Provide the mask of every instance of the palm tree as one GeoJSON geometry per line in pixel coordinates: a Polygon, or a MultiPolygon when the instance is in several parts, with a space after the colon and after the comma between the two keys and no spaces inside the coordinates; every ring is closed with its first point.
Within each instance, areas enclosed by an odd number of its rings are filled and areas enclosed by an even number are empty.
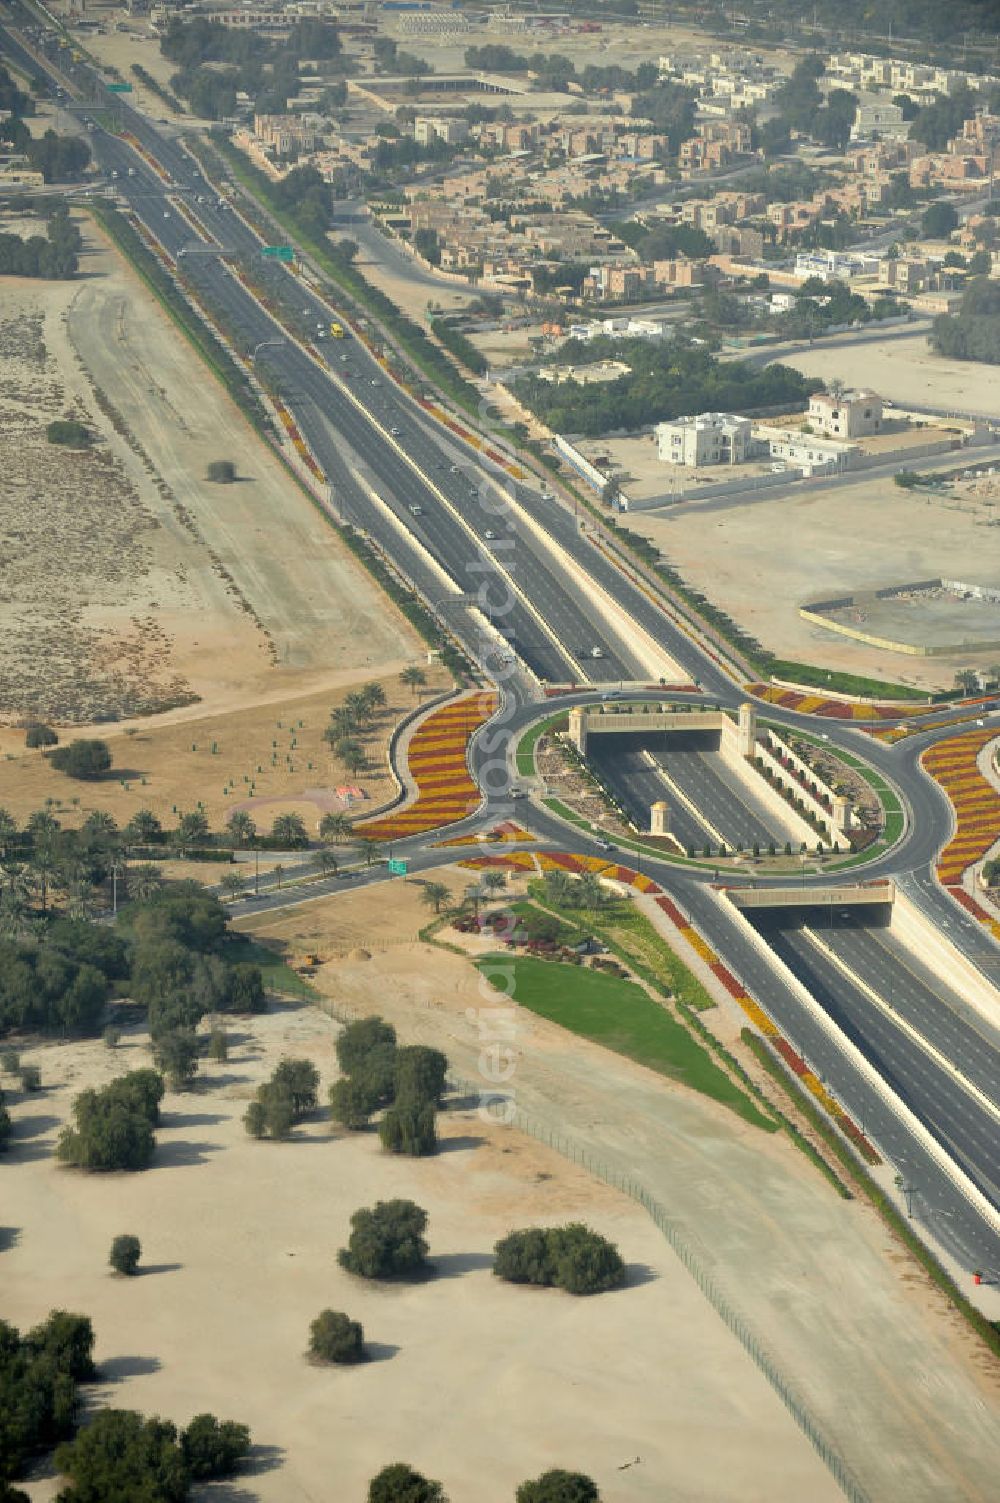
{"type": "MultiPolygon", "coordinates": [[[[61,828],[57,819],[46,809],[34,811],[28,818],[26,829],[34,841],[54,834],[61,828]]],[[[87,818],[93,818],[93,814],[87,818]]]]}
{"type": "Polygon", "coordinates": [[[319,825],[320,838],[324,841],[336,844],[344,844],[350,838],[352,831],[352,823],[348,816],[341,812],[329,812],[323,815],[319,825]]]}
{"type": "Polygon", "coordinates": [[[118,826],[113,816],[105,811],[94,810],[87,816],[81,828],[81,832],[90,843],[107,845],[118,836],[118,826]]]}
{"type": "Polygon", "coordinates": [[[318,861],[324,876],[332,874],[336,875],[339,868],[338,859],[329,848],[322,847],[318,853],[318,861]]]}
{"type": "Polygon", "coordinates": [[[137,902],[147,902],[160,891],[163,885],[163,877],[154,863],[138,863],[126,872],[126,885],[129,896],[137,902]]]}
{"type": "Polygon", "coordinates": [[[271,838],[287,848],[303,848],[309,845],[309,837],[302,817],[296,813],[290,812],[277,815],[272,823],[271,838]]]}
{"type": "Polygon", "coordinates": [[[367,755],[361,742],[353,738],[347,738],[337,743],[335,753],[337,757],[351,773],[356,775],[365,769],[367,765],[367,755]]]}
{"type": "Polygon", "coordinates": [[[606,905],[607,895],[596,874],[587,871],[578,880],[576,884],[576,898],[578,905],[592,912],[598,911],[606,905]]]}
{"type": "Polygon", "coordinates": [[[500,870],[489,870],[481,877],[481,885],[485,892],[492,896],[506,888],[507,880],[505,873],[500,870]]]}
{"type": "Polygon", "coordinates": [[[364,691],[356,691],[347,695],[344,702],[344,708],[348,709],[354,716],[358,727],[368,726],[372,718],[372,712],[364,691]]]}
{"type": "Polygon", "coordinates": [[[201,811],[191,811],[180,815],[177,827],[172,836],[173,842],[182,853],[198,843],[207,839],[209,835],[208,821],[201,811]]]}
{"type": "Polygon", "coordinates": [[[475,916],[478,917],[480,903],[483,901],[484,893],[481,887],[476,884],[472,884],[466,887],[463,896],[463,902],[467,905],[471,905],[475,916]]]}
{"type": "Polygon", "coordinates": [[[439,914],[443,905],[450,900],[450,890],[443,882],[430,881],[425,883],[420,895],[420,901],[429,907],[433,907],[435,914],[439,914]]]}
{"type": "Polygon", "coordinates": [[[0,934],[9,939],[20,939],[30,931],[30,923],[27,900],[19,891],[6,885],[0,893],[0,934]]]}
{"type": "Polygon", "coordinates": [[[127,845],[139,844],[144,845],[155,841],[162,835],[162,826],[158,817],[149,810],[142,809],[137,811],[130,819],[124,829],[123,836],[127,845]]]}
{"type": "Polygon", "coordinates": [[[375,839],[363,839],[363,843],[366,865],[369,868],[378,860],[380,859],[383,853],[383,848],[375,839]]]}
{"type": "Polygon", "coordinates": [[[52,842],[45,840],[35,843],[30,859],[30,877],[40,894],[42,914],[47,911],[48,890],[58,871],[58,864],[52,842]]]}
{"type": "Polygon", "coordinates": [[[386,707],[386,691],[379,681],[370,681],[363,686],[361,692],[369,708],[373,712],[386,707]]]}
{"type": "Polygon", "coordinates": [[[229,835],[234,844],[239,847],[247,847],[251,845],[256,837],[257,831],[255,822],[248,812],[237,810],[227,820],[226,828],[229,835]]]}
{"type": "Polygon", "coordinates": [[[345,705],[336,707],[331,713],[330,722],[323,734],[324,739],[333,747],[341,740],[353,735],[359,729],[357,718],[351,709],[345,705]]]}
{"type": "Polygon", "coordinates": [[[226,872],[219,883],[224,892],[231,898],[235,898],[245,888],[245,879],[238,871],[226,872]]]}
{"type": "Polygon", "coordinates": [[[402,670],[399,676],[401,684],[410,687],[414,697],[418,689],[426,685],[426,674],[417,666],[408,666],[402,670]]]}
{"type": "Polygon", "coordinates": [[[93,884],[84,877],[79,877],[72,882],[69,888],[67,908],[71,917],[87,920],[93,917],[95,912],[94,894],[95,890],[93,884]]]}

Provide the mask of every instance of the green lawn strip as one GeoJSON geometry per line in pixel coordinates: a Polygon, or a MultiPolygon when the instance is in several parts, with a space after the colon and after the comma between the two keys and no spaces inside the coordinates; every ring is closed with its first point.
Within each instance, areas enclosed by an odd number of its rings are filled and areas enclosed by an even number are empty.
{"type": "Polygon", "coordinates": [[[312,985],[289,966],[271,949],[248,936],[235,934],[226,945],[226,959],[235,964],[248,963],[260,967],[265,990],[288,994],[310,1000],[319,1000],[320,994],[312,985]]]}
{"type": "Polygon", "coordinates": [[[590,821],[580,816],[556,798],[547,797],[542,799],[542,803],[561,818],[585,830],[590,831],[592,827],[590,821]]]}
{"type": "Polygon", "coordinates": [[[693,1036],[637,984],[581,967],[570,969],[557,963],[506,954],[500,957],[484,957],[475,964],[487,979],[501,957],[504,967],[514,967],[512,995],[517,1004],[577,1034],[632,1059],[725,1105],[750,1123],[767,1131],[777,1131],[777,1124],[766,1118],[693,1036]]]}
{"type": "Polygon", "coordinates": [[[545,734],[567,720],[566,712],[560,712],[529,728],[521,738],[517,746],[515,754],[518,776],[533,777],[535,770],[535,751],[538,740],[545,734]]]}
{"type": "MultiPolygon", "coordinates": [[[[904,1244],[994,1355],[1000,1357],[1000,1327],[988,1319],[962,1294],[949,1274],[917,1235],[880,1186],[857,1160],[852,1150],[820,1113],[813,1124],[850,1175],[863,1190],[883,1220],[904,1244]]],[[[776,1077],[790,1093],[793,1083],[769,1053],[767,1059],[755,1045],[767,1046],[753,1034],[754,1043],[746,1040],[762,1063],[780,1072],[776,1077]]],[[[816,1110],[810,1102],[803,1100],[802,1109],[807,1116],[816,1110]]],[[[744,1038],[752,1030],[744,1029],[744,1038]]]]}
{"type": "Polygon", "coordinates": [[[771,677],[789,681],[820,690],[832,690],[862,698],[873,698],[885,701],[925,701],[929,698],[926,693],[904,685],[890,683],[837,670],[830,671],[811,665],[789,660],[772,659],[768,666],[771,677]]]}

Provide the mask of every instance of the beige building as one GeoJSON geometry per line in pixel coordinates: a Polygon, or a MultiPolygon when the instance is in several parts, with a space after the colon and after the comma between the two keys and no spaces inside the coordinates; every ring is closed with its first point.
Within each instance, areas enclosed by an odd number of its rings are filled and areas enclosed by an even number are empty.
{"type": "Polygon", "coordinates": [[[742,417],[723,413],[705,413],[658,424],[656,430],[659,458],[662,462],[689,467],[713,465],[732,465],[744,462],[750,455],[752,444],[750,420],[742,417]]]}
{"type": "Polygon", "coordinates": [[[882,430],[883,416],[883,400],[871,391],[846,391],[836,396],[829,393],[817,393],[809,399],[809,422],[819,432],[832,438],[847,440],[876,434],[882,430]]]}

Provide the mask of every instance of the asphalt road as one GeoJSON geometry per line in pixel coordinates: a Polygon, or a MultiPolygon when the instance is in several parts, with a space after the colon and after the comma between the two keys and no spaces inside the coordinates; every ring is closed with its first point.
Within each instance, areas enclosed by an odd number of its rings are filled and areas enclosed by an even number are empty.
{"type": "MultiPolygon", "coordinates": [[[[602,646],[603,656],[587,665],[592,677],[612,682],[632,670],[614,633],[595,621],[593,611],[515,518],[494,541],[481,536],[487,491],[471,457],[453,475],[454,447],[432,430],[354,341],[350,352],[359,374],[352,385],[365,410],[386,427],[399,426],[405,452],[398,452],[351,401],[339,376],[333,378],[291,341],[265,353],[285,388],[290,406],[334,488],[333,510],[370,532],[430,599],[447,590],[429,559],[436,557],[463,593],[490,568],[489,543],[516,537],[521,577],[505,616],[518,652],[541,677],[577,678],[573,655],[587,644],[602,646]],[[374,486],[398,520],[394,524],[351,471],[374,486]],[[449,501],[446,506],[407,458],[413,457],[449,501]],[[476,497],[467,472],[476,474],[476,497]]],[[[914,1188],[914,1211],[966,1265],[1000,1270],[1000,1241],[903,1121],[855,1068],[838,1039],[826,1033],[796,992],[750,941],[739,917],[726,911],[701,876],[650,859],[647,865],[751,990],[766,1000],[769,1011],[914,1188]]],[[[894,852],[865,868],[865,877],[892,873],[919,906],[986,974],[995,978],[997,951],[987,935],[935,884],[932,859],[950,831],[950,810],[940,790],[922,773],[916,760],[926,737],[890,749],[830,720],[822,724],[829,740],[868,758],[899,789],[910,821],[907,837],[894,852]]],[[[845,1029],[855,1028],[867,1051],[898,1072],[901,1088],[981,1182],[995,1187],[998,1142],[991,1126],[971,1113],[959,1088],[933,1074],[927,1054],[855,997],[846,997],[841,972],[827,977],[807,938],[795,964],[808,965],[817,987],[827,986],[845,1029]]],[[[637,589],[595,555],[569,510],[530,491],[522,498],[602,583],[624,610],[642,608],[658,641],[722,703],[733,705],[743,696],[709,658],[637,589]]],[[[472,745],[472,763],[491,791],[483,813],[463,824],[470,830],[513,812],[555,846],[566,845],[567,827],[544,810],[511,803],[496,769],[518,728],[538,717],[538,706],[526,703],[525,685],[515,678],[504,704],[502,729],[491,728],[472,745]]],[[[173,256],[195,238],[159,182],[120,140],[96,129],[89,134],[101,165],[119,172],[118,186],[173,256]]],[[[251,345],[281,337],[279,330],[214,255],[186,256],[184,266],[194,282],[229,311],[251,345]]],[[[126,106],[127,125],[191,197],[206,189],[189,158],[126,106]]],[[[258,254],[256,237],[213,199],[195,208],[209,235],[243,254],[258,254]]],[[[428,869],[451,857],[406,841],[396,851],[409,854],[414,871],[428,869]]],[[[329,312],[302,283],[294,284],[304,308],[328,323],[329,312]]],[[[768,719],[817,732],[816,722],[770,707],[768,719]]],[[[462,606],[455,608],[456,630],[473,636],[477,618],[462,606]]],[[[253,901],[275,906],[303,898],[277,892],[253,901]]],[[[597,850],[584,834],[573,834],[573,847],[597,850]]],[[[335,890],[342,879],[331,878],[308,891],[335,890]]],[[[376,868],[355,881],[385,880],[376,868]]],[[[858,966],[875,965],[874,957],[859,951],[858,966]]]]}

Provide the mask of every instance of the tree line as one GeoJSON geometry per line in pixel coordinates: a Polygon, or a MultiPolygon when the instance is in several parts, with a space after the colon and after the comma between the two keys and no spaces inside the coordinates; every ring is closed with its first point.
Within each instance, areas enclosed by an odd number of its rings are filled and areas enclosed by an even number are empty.
{"type": "Polygon", "coordinates": [[[976,276],[966,285],[957,313],[937,316],[934,321],[931,338],[934,349],[943,356],[961,360],[973,360],[991,364],[1000,364],[1000,286],[985,276],[976,276]]]}
{"type": "Polygon", "coordinates": [[[718,362],[708,350],[682,343],[600,338],[587,342],[569,340],[563,345],[559,359],[572,363],[619,359],[629,366],[628,372],[596,387],[571,381],[552,383],[527,374],[514,383],[518,398],[555,431],[597,437],[616,430],[634,431],[677,416],[708,411],[743,412],[780,405],[790,410],[805,406],[809,393],[820,384],[781,364],[773,363],[760,370],[742,361],[718,362]]]}

